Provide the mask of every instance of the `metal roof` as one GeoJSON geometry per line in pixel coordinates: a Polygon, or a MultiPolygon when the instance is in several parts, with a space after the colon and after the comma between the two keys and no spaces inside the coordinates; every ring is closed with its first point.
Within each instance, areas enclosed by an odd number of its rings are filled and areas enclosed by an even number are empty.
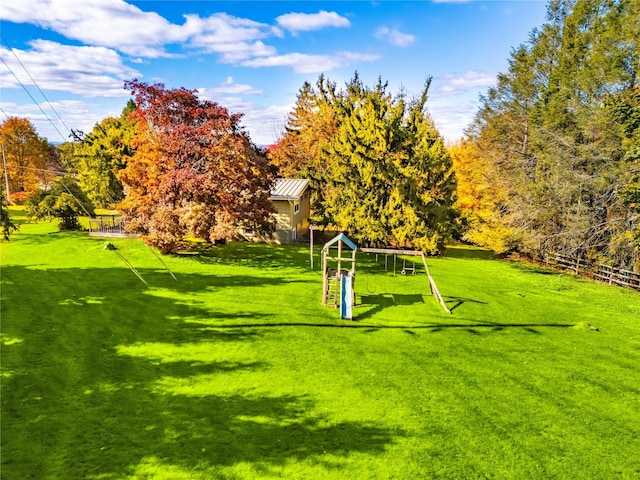
{"type": "Polygon", "coordinates": [[[306,189],[309,183],[307,179],[287,179],[281,178],[276,180],[271,190],[271,200],[298,200],[306,189]]]}

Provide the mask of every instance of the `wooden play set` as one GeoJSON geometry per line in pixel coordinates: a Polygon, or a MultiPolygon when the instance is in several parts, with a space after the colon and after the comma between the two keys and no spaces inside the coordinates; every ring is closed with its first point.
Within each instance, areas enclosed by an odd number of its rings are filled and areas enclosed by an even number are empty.
{"type": "MultiPolygon", "coordinates": [[[[356,254],[358,250],[364,253],[380,255],[385,255],[385,260],[392,255],[394,264],[394,275],[397,256],[421,257],[429,282],[430,292],[436,299],[447,313],[451,313],[443,299],[429,271],[424,252],[416,250],[410,250],[387,248],[360,248],[344,234],[339,234],[323,246],[322,253],[323,291],[322,300],[322,306],[339,307],[342,319],[352,319],[352,309],[355,302],[356,254]]],[[[402,275],[410,274],[416,275],[416,263],[409,264],[403,259],[402,275]]]]}

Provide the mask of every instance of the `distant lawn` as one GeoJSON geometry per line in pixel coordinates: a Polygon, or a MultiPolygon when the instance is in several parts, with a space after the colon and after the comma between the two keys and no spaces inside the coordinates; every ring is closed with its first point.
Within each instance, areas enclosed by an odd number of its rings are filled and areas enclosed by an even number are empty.
{"type": "Polygon", "coordinates": [[[385,273],[384,258],[359,254],[356,289],[360,303],[353,322],[339,320],[337,310],[321,307],[321,272],[309,270],[308,248],[230,243],[201,255],[170,256],[164,259],[178,279],[176,283],[148,249],[137,240],[110,240],[150,285],[146,287],[101,240],[82,233],[56,233],[54,223],[23,224],[10,243],[1,243],[2,287],[2,479],[363,479],[412,478],[581,479],[640,479],[640,293],[497,259],[480,250],[456,247],[446,257],[429,259],[430,270],[454,314],[448,316],[429,294],[425,275],[393,276],[391,257],[385,273]]]}

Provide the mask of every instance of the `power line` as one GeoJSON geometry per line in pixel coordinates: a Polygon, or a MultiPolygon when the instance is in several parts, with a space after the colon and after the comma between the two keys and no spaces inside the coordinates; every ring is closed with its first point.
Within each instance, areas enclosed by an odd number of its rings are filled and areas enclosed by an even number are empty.
{"type": "Polygon", "coordinates": [[[91,215],[87,210],[85,207],[77,198],[66,185],[61,177],[60,182],[70,195],[75,199],[78,204],[84,211],[88,217],[91,217],[91,215]]]}
{"type": "Polygon", "coordinates": [[[7,120],[11,118],[4,110],[0,105],[0,111],[3,113],[7,120]]]}
{"type": "Polygon", "coordinates": [[[2,34],[0,33],[1,38],[7,46],[18,62],[36,87],[47,103],[51,109],[56,115],[62,124],[67,130],[71,135],[71,130],[66,124],[51,103],[36,81],[29,72],[18,56],[15,51],[2,34]]]}
{"type": "Polygon", "coordinates": [[[0,59],[18,82],[22,87],[23,89],[29,96],[34,103],[39,109],[45,117],[51,124],[65,142],[68,140],[60,131],[56,125],[42,108],[40,105],[31,94],[26,87],[22,82],[17,76],[4,59],[4,58],[0,57],[0,59]]]}
{"type": "Polygon", "coordinates": [[[47,173],[66,175],[77,176],[77,174],[69,172],[60,171],[51,169],[42,169],[33,167],[23,166],[18,165],[13,167],[14,168],[22,169],[25,170],[29,170],[47,173]]]}

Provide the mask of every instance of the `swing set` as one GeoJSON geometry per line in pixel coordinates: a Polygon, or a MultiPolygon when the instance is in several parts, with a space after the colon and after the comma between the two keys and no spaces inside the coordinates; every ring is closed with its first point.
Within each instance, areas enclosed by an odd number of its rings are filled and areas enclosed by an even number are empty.
{"type": "Polygon", "coordinates": [[[446,312],[450,314],[451,312],[444,301],[434,280],[430,273],[424,252],[417,250],[407,250],[388,248],[361,248],[360,250],[364,253],[377,254],[375,255],[385,254],[385,270],[388,270],[388,257],[393,254],[393,275],[395,278],[396,270],[397,255],[415,257],[411,262],[407,262],[406,258],[403,258],[403,265],[400,273],[403,275],[411,274],[416,276],[416,263],[415,258],[420,257],[424,266],[429,282],[430,292],[446,312]]]}
{"type": "MultiPolygon", "coordinates": [[[[147,282],[133,265],[123,254],[119,252],[117,247],[110,242],[107,242],[102,249],[114,252],[116,255],[143,284],[148,286],[147,282]]],[[[149,249],[153,254],[156,258],[163,266],[175,281],[178,280],[168,266],[157,252],[150,246],[148,246],[149,249]]]]}
{"type": "MultiPolygon", "coordinates": [[[[402,276],[411,274],[412,276],[416,276],[416,264],[415,259],[410,263],[407,262],[406,258],[402,258],[403,262],[401,273],[402,276]]],[[[377,289],[370,288],[369,283],[369,275],[366,278],[366,286],[367,292],[372,294],[376,292],[377,289]]],[[[384,270],[386,273],[389,269],[388,262],[389,254],[384,254],[384,270]]],[[[397,256],[393,254],[393,272],[392,276],[395,278],[396,274],[396,270],[397,256]]],[[[385,275],[385,283],[384,290],[387,291],[387,278],[385,275]]],[[[376,265],[379,261],[379,253],[376,253],[376,265]]]]}
{"type": "MultiPolygon", "coordinates": [[[[341,318],[351,319],[351,309],[355,302],[355,285],[356,253],[359,247],[344,235],[340,234],[323,246],[322,253],[323,288],[322,306],[332,306],[341,308],[341,318]],[[330,262],[336,263],[337,267],[331,268],[330,262]],[[344,255],[344,251],[350,251],[350,256],[344,255]],[[342,267],[346,264],[350,264],[348,270],[342,267]],[[337,253],[331,253],[337,249],[337,253]]],[[[389,256],[393,255],[393,277],[396,273],[398,255],[403,256],[401,275],[416,275],[416,258],[420,257],[424,266],[429,282],[430,292],[446,312],[451,314],[429,270],[424,252],[417,250],[405,250],[389,248],[359,248],[361,252],[371,254],[381,255],[385,255],[385,272],[389,267],[389,256]],[[414,257],[408,263],[404,256],[414,257]]],[[[367,290],[369,290],[368,279],[367,281],[367,290]]]]}

